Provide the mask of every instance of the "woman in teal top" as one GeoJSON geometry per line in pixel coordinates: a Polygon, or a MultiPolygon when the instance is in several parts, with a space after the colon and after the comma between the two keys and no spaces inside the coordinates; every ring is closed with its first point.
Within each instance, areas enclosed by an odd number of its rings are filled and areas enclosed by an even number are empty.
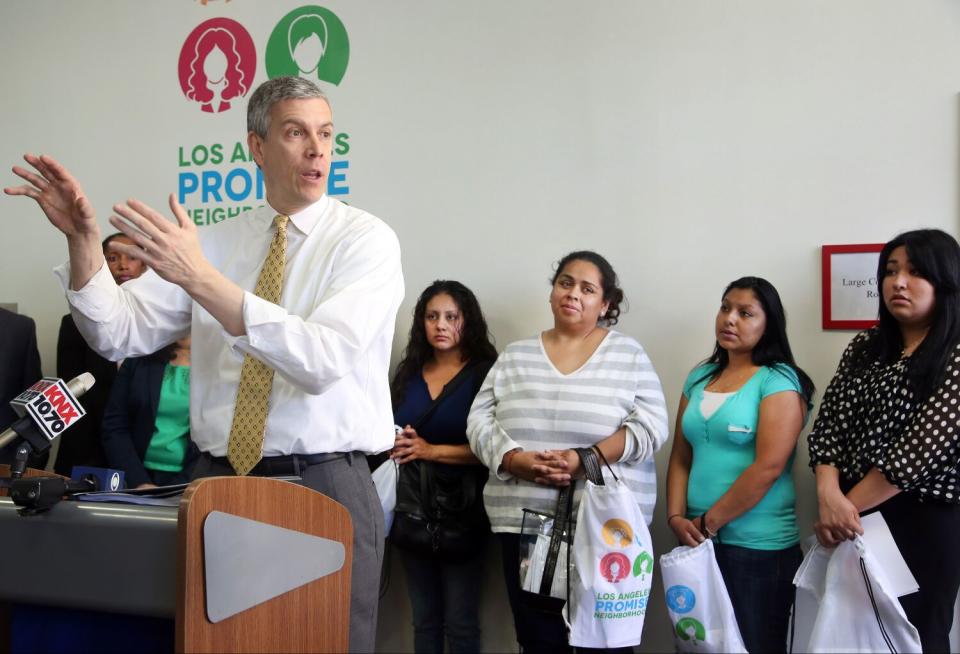
{"type": "Polygon", "coordinates": [[[104,416],[102,441],[110,466],[125,471],[127,487],[141,488],[187,482],[197,452],[190,439],[189,410],[190,340],[188,336],[153,355],[126,359],[117,374],[104,416]]]}
{"type": "Polygon", "coordinates": [[[714,536],[717,559],[748,652],[785,652],[789,611],[793,598],[792,579],[802,559],[795,513],[795,493],[792,470],[796,444],[810,406],[815,385],[795,363],[786,334],[786,316],[777,290],[763,278],[743,277],[726,287],[716,321],[716,344],[712,356],[690,373],[683,388],[667,476],[668,523],[682,545],[694,547],[714,536]]]}

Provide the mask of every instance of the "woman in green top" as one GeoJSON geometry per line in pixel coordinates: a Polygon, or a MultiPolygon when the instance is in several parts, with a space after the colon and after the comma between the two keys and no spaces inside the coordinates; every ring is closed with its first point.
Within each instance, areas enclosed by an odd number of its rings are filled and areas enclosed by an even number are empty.
{"type": "Polygon", "coordinates": [[[726,287],[716,319],[716,344],[712,356],[690,373],[683,388],[667,476],[668,523],[682,545],[695,547],[708,538],[716,537],[717,561],[724,578],[744,642],[749,652],[785,652],[789,610],[793,598],[792,579],[802,559],[794,507],[795,493],[792,470],[796,444],[815,388],[809,377],[795,364],[786,333],[786,316],[777,290],[764,279],[744,276],[726,287]]]}
{"type": "Polygon", "coordinates": [[[120,368],[105,411],[102,433],[103,446],[111,467],[124,470],[128,488],[142,488],[186,482],[198,453],[190,440],[189,409],[190,341],[188,336],[152,355],[127,359],[120,368]]]}

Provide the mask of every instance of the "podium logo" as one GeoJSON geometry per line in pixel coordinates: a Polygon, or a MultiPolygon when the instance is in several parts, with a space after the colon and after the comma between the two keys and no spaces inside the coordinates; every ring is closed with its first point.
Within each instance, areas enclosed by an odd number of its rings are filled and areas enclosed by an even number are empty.
{"type": "Polygon", "coordinates": [[[199,103],[202,111],[210,113],[217,113],[229,110],[232,106],[231,101],[246,95],[251,89],[256,67],[256,51],[252,38],[245,28],[236,21],[226,18],[214,18],[201,23],[188,35],[181,49],[178,64],[178,72],[181,88],[187,99],[199,103]]]}
{"type": "Polygon", "coordinates": [[[319,80],[339,85],[345,74],[349,60],[349,39],[344,25],[332,11],[318,6],[303,6],[288,13],[274,28],[267,42],[265,60],[267,74],[270,79],[282,76],[299,76],[313,80],[319,80]]]}

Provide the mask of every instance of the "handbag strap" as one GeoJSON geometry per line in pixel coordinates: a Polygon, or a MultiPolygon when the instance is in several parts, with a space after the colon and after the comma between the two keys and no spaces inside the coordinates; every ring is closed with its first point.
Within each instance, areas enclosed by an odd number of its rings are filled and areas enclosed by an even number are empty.
{"type": "Polygon", "coordinates": [[[444,399],[448,397],[461,386],[464,381],[469,377],[469,373],[482,362],[470,362],[467,364],[448,382],[444,386],[440,393],[425,410],[411,425],[418,432],[420,428],[437,408],[444,399]]]}
{"type": "Polygon", "coordinates": [[[580,459],[584,470],[586,479],[597,485],[605,485],[600,460],[605,465],[615,480],[619,482],[619,478],[615,473],[603,454],[598,447],[593,446],[589,448],[574,448],[580,459]]]}
{"type": "Polygon", "coordinates": [[[574,488],[574,482],[569,485],[560,489],[548,551],[541,580],[540,594],[549,595],[551,590],[560,549],[564,535],[569,531],[572,511],[574,488]]]}

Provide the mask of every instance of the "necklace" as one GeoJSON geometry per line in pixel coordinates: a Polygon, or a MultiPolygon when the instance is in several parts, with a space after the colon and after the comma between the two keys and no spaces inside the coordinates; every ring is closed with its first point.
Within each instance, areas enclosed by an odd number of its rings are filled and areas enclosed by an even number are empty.
{"type": "Polygon", "coordinates": [[[910,343],[905,343],[903,348],[901,351],[901,358],[904,358],[910,356],[924,340],[927,335],[927,332],[923,332],[925,333],[910,343]]]}

